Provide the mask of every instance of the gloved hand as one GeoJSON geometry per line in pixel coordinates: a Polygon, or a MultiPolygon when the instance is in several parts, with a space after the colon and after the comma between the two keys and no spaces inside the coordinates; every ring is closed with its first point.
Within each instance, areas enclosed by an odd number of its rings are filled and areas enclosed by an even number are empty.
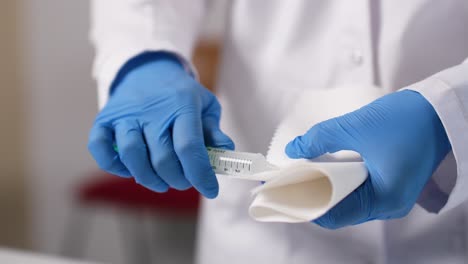
{"type": "Polygon", "coordinates": [[[191,77],[174,56],[167,53],[148,53],[136,58],[126,65],[117,79],[109,100],[97,117],[90,133],[88,149],[100,167],[110,173],[126,177],[134,177],[136,182],[156,192],[166,192],[170,186],[181,191],[193,186],[207,198],[215,198],[218,193],[218,183],[210,164],[205,145],[222,148],[234,149],[233,141],[219,129],[220,106],[215,96],[191,77]],[[117,145],[118,153],[114,150],[113,143],[117,145]]]}
{"type": "Polygon", "coordinates": [[[357,224],[376,219],[384,220],[403,217],[409,213],[426,183],[440,163],[451,149],[450,144],[443,126],[437,114],[429,102],[419,93],[409,90],[405,90],[387,95],[351,113],[322,122],[314,126],[304,135],[298,137],[289,143],[286,148],[287,155],[292,158],[304,158],[311,159],[327,153],[331,153],[343,150],[350,150],[358,152],[362,157],[369,171],[369,177],[363,184],[323,216],[314,221],[320,226],[331,229],[357,224]]]}

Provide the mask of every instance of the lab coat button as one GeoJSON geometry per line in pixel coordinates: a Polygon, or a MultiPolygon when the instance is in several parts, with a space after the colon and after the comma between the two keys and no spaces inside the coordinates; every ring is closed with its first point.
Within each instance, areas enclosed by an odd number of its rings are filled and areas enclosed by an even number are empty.
{"type": "Polygon", "coordinates": [[[364,61],[364,57],[362,51],[358,49],[356,49],[352,51],[351,55],[351,59],[354,64],[358,66],[362,65],[364,61]]]}

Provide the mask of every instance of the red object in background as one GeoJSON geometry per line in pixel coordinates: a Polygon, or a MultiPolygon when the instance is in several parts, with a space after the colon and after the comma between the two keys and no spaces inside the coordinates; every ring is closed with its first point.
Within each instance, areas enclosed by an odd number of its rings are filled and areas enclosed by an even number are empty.
{"type": "Polygon", "coordinates": [[[136,184],[134,180],[111,175],[102,171],[96,171],[88,175],[88,179],[79,185],[74,198],[77,206],[71,210],[71,217],[64,233],[64,240],[61,246],[62,255],[75,258],[83,257],[88,240],[89,231],[91,226],[90,215],[91,210],[80,210],[86,208],[98,209],[104,208],[122,209],[117,219],[121,223],[122,237],[124,241],[128,243],[128,263],[151,263],[155,253],[148,236],[145,226],[141,224],[145,215],[149,212],[158,218],[169,220],[180,219],[191,221],[196,221],[200,200],[200,195],[194,188],[184,191],[179,191],[172,189],[165,193],[157,193],[136,184]]]}
{"type": "Polygon", "coordinates": [[[167,214],[172,215],[187,214],[192,215],[197,213],[199,206],[200,199],[199,194],[194,188],[184,191],[179,191],[172,189],[165,193],[156,193],[137,184],[134,180],[111,175],[101,171],[97,171],[91,175],[91,179],[81,185],[78,191],[78,202],[84,205],[94,205],[100,204],[127,209],[148,209],[159,214],[167,214]]]}

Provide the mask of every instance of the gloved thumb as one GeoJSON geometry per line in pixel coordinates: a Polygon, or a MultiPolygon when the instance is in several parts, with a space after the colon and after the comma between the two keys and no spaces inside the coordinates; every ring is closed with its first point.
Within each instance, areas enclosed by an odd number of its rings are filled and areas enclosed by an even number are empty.
{"type": "Polygon", "coordinates": [[[221,148],[230,150],[234,150],[235,146],[233,141],[223,132],[221,130],[219,126],[219,118],[214,117],[210,116],[203,118],[203,127],[205,143],[208,146],[217,148],[221,148]]]}
{"type": "Polygon", "coordinates": [[[312,159],[327,153],[333,153],[342,150],[353,150],[350,146],[347,133],[340,124],[340,117],[336,118],[330,119],[317,124],[308,130],[304,135],[296,137],[296,138],[287,144],[285,151],[290,158],[301,158],[312,159]]]}

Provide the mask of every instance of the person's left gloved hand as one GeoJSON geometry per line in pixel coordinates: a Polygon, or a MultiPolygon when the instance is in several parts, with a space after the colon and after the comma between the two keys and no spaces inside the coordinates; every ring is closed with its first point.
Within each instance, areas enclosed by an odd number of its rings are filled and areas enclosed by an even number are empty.
{"type": "Polygon", "coordinates": [[[438,116],[430,103],[421,95],[415,91],[405,90],[387,95],[351,113],[322,122],[314,126],[304,135],[298,137],[289,143],[286,148],[287,155],[292,158],[304,158],[311,159],[327,153],[331,153],[343,150],[350,150],[358,152],[362,157],[369,171],[369,177],[363,184],[328,212],[314,222],[323,227],[333,229],[377,219],[383,220],[403,217],[408,214],[416,202],[419,195],[437,167],[451,149],[445,130],[438,116]]]}

